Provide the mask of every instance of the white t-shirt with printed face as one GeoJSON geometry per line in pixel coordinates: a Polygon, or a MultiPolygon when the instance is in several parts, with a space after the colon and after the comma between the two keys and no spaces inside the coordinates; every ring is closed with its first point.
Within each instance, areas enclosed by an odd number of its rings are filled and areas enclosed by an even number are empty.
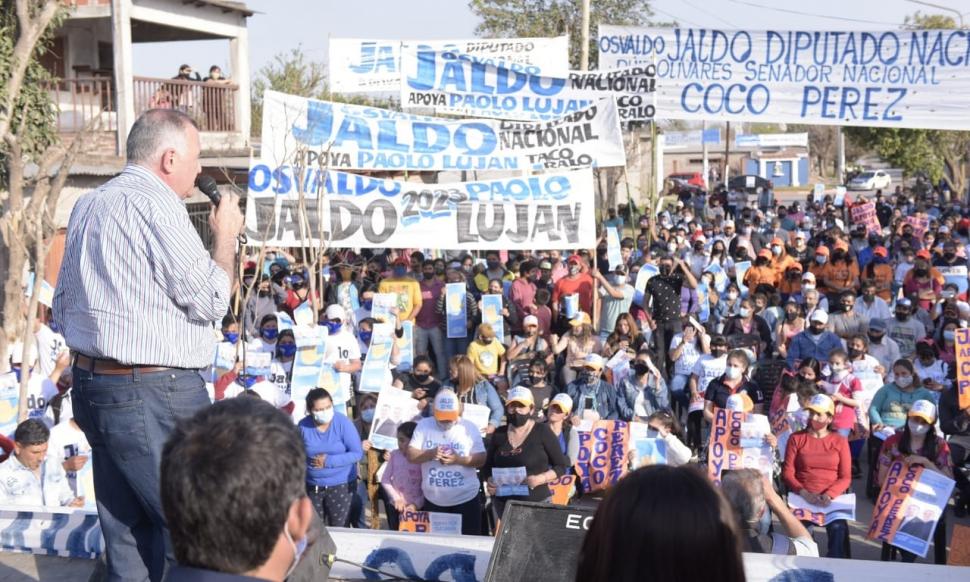
{"type": "MultiPolygon", "coordinates": [[[[68,420],[58,424],[51,429],[48,444],[48,457],[51,461],[61,465],[70,457],[81,455],[89,457],[87,463],[91,463],[91,447],[82,430],[68,420]]],[[[79,493],[77,485],[77,472],[66,472],[68,481],[75,496],[83,496],[83,492],[79,493]]]]}
{"type": "MultiPolygon", "coordinates": [[[[422,482],[422,490],[426,499],[439,506],[450,507],[467,502],[475,497],[478,493],[480,486],[476,469],[461,465],[444,465],[438,461],[430,461],[421,464],[422,482]]],[[[442,431],[435,418],[425,418],[418,422],[409,446],[423,451],[440,447],[450,447],[457,455],[464,456],[485,452],[484,444],[478,429],[470,420],[460,419],[447,431],[442,431]]]]}
{"type": "MultiPolygon", "coordinates": [[[[338,362],[348,362],[355,359],[359,360],[361,357],[359,342],[355,335],[345,330],[341,330],[341,332],[327,337],[326,342],[324,359],[324,363],[331,364],[338,362]]],[[[344,393],[349,396],[351,393],[351,373],[339,372],[338,375],[341,387],[344,393]]]]}

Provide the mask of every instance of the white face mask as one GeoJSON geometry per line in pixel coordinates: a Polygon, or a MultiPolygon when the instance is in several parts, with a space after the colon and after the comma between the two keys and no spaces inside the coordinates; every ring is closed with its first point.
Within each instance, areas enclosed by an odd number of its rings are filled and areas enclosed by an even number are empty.
{"type": "Polygon", "coordinates": [[[284,534],[294,553],[294,558],[284,577],[284,580],[290,577],[296,568],[308,544],[306,535],[298,542],[294,542],[288,530],[287,525],[284,525],[284,534]]]}
{"type": "Polygon", "coordinates": [[[740,368],[732,367],[727,367],[725,370],[725,375],[728,379],[732,380],[736,380],[742,377],[742,372],[740,368]]]}
{"type": "Polygon", "coordinates": [[[321,411],[317,411],[313,412],[313,417],[316,422],[321,425],[330,423],[333,419],[334,415],[334,408],[332,407],[321,411]]]}
{"type": "Polygon", "coordinates": [[[751,314],[751,309],[747,308],[740,308],[739,313],[742,318],[746,318],[750,316],[751,314]]]}
{"type": "Polygon", "coordinates": [[[913,379],[911,376],[896,376],[894,381],[898,388],[905,388],[909,387],[912,383],[913,379]]]}
{"type": "Polygon", "coordinates": [[[917,435],[923,435],[927,434],[931,426],[915,420],[909,420],[907,423],[908,427],[912,434],[917,435]]]}

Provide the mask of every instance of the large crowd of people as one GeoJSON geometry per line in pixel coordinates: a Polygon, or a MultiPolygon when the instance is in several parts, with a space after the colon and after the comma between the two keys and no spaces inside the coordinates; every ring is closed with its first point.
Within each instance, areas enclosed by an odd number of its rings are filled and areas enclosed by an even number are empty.
{"type": "MultiPolygon", "coordinates": [[[[875,192],[876,226],[852,222],[850,197],[837,206],[832,197],[759,207],[755,193],[686,191],[665,196],[658,213],[610,209],[600,227],[620,230],[620,264],[610,263],[605,233],[595,249],[464,252],[442,249],[331,249],[311,268],[299,249],[263,248],[247,256],[218,334],[238,360],[230,369],[207,369],[211,400],[255,396],[297,417],[306,452],[306,492],[327,525],[395,528],[406,511],[423,510],[460,514],[463,534],[494,533],[508,500],[550,501],[550,483],[574,470],[581,424],[601,419],[643,423],[667,443],[669,465],[705,464],[715,409],[735,408],[789,420],[794,427],[774,480],[741,470],[723,480],[728,505],[689,478],[653,474],[657,490],[630,507],[602,506],[618,520],[637,520],[640,504],[661,504],[650,495],[680,496],[697,511],[690,522],[656,508],[666,524],[711,522],[710,537],[742,536],[744,550],[818,555],[810,529],[789,514],[782,497],[790,492],[822,507],[852,488],[853,479],[865,478],[864,495],[876,496],[891,461],[919,465],[957,479],[951,510],[965,516],[970,502],[970,410],[960,409],[956,395],[955,334],[969,319],[965,244],[970,236],[970,206],[897,187],[893,194],[875,192]],[[392,294],[395,343],[385,384],[410,392],[420,414],[385,430],[374,425],[378,395],[360,390],[360,377],[377,324],[390,323],[373,314],[375,294],[392,294]],[[327,334],[324,361],[333,368],[346,402],[335,402],[332,392],[316,387],[296,407],[290,385],[300,346],[285,324],[308,307],[327,334]],[[449,333],[446,285],[465,286],[465,333],[449,333]],[[502,296],[501,326],[483,321],[485,295],[502,296]],[[270,374],[251,374],[244,362],[257,351],[271,354],[270,374]],[[468,404],[487,407],[488,422],[478,426],[462,414],[468,404]],[[369,437],[378,428],[398,445],[380,451],[369,437]],[[521,483],[510,485],[494,475],[523,467],[521,483]],[[403,346],[405,321],[413,326],[413,342],[403,346]],[[784,534],[769,535],[772,514],[784,534]],[[616,364],[624,361],[630,372],[618,379],[616,364]]],[[[49,400],[14,437],[14,455],[0,469],[13,474],[37,470],[38,446],[48,439],[45,426],[69,422],[71,372],[57,361],[64,344],[59,322],[49,317],[37,329],[39,356],[32,369],[46,381],[31,384],[49,400]]],[[[76,427],[70,455],[50,455],[57,474],[77,472],[89,447],[76,427]]],[[[842,519],[827,525],[827,557],[849,557],[848,524],[842,519]]],[[[83,503],[57,479],[41,499],[50,505],[83,503]]],[[[10,502],[38,500],[31,487],[13,489],[0,480],[0,497],[10,502]]],[[[603,533],[583,550],[620,552],[623,541],[603,533]]],[[[668,531],[644,532],[662,554],[668,531]]],[[[939,525],[935,561],[943,561],[945,526],[939,525]]],[[[617,489],[639,487],[631,475],[617,489]]]]}

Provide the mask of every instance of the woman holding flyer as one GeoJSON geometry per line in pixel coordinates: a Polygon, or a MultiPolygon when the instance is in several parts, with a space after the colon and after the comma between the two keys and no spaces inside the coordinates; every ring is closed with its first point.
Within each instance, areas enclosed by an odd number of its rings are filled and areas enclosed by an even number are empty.
{"type": "MultiPolygon", "coordinates": [[[[449,364],[450,373],[449,380],[444,384],[455,392],[462,403],[473,404],[482,404],[488,407],[490,411],[488,424],[485,430],[486,434],[492,434],[501,423],[503,411],[501,400],[494,386],[480,375],[469,357],[459,355],[452,358],[449,364]]],[[[423,411],[426,416],[430,413],[427,408],[423,411]]]]}
{"type": "MultiPolygon", "coordinates": [[[[806,429],[792,434],[788,440],[782,477],[790,491],[795,492],[809,503],[824,508],[831,504],[833,499],[845,493],[851,484],[851,456],[847,440],[831,428],[835,415],[835,405],[832,399],[824,394],[816,394],[805,408],[809,411],[809,424],[806,429]]],[[[827,558],[849,558],[849,532],[846,520],[831,520],[825,527],[828,539],[827,558]]]]}
{"type": "Polygon", "coordinates": [[[547,501],[553,496],[547,484],[563,475],[569,465],[569,459],[563,454],[557,437],[547,425],[536,423],[533,416],[535,406],[531,390],[521,387],[511,389],[505,410],[508,424],[501,427],[495,432],[487,448],[485,464],[480,474],[486,479],[486,490],[492,498],[492,508],[497,521],[501,520],[506,504],[510,500],[547,501]]]}
{"type": "MultiPolygon", "coordinates": [[[[933,402],[926,400],[916,400],[907,414],[907,420],[902,430],[886,439],[879,456],[879,471],[878,482],[883,485],[892,463],[901,462],[906,466],[917,465],[927,470],[938,472],[952,479],[953,475],[952,461],[947,441],[936,431],[937,409],[933,402]]],[[[934,552],[935,564],[946,564],[946,528],[944,511],[939,518],[934,536],[934,552]]],[[[915,562],[916,555],[900,549],[903,562],[915,562]]]]}

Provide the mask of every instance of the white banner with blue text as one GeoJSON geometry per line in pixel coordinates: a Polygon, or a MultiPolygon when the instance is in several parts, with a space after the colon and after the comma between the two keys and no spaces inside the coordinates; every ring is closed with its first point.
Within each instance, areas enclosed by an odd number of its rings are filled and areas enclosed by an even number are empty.
{"type": "Polygon", "coordinates": [[[597,39],[600,68],[655,66],[657,80],[656,103],[658,118],[726,120],[964,130],[970,129],[970,102],[965,97],[970,91],[970,35],[964,30],[821,31],[804,30],[726,30],[699,28],[652,28],[600,25],[597,39]]]}
{"type": "Polygon", "coordinates": [[[612,96],[616,98],[621,122],[642,122],[651,120],[654,114],[653,93],[657,87],[652,65],[638,65],[621,69],[571,73],[559,77],[522,72],[503,65],[493,65],[464,60],[458,54],[433,50],[426,46],[408,46],[402,52],[401,107],[406,108],[433,108],[436,113],[489,118],[525,120],[544,120],[555,119],[587,107],[598,99],[612,96]]]}
{"type": "Polygon", "coordinates": [[[548,174],[447,184],[431,184],[398,181],[325,170],[306,170],[303,175],[279,174],[288,182],[285,188],[269,174],[255,179],[251,176],[247,199],[246,217],[247,235],[252,242],[283,246],[319,245],[321,241],[333,248],[387,248],[506,249],[552,249],[591,248],[596,242],[592,169],[548,174]],[[294,180],[298,180],[301,190],[294,188],[294,180]],[[305,200],[300,204],[300,190],[305,200]]]}
{"type": "Polygon", "coordinates": [[[398,92],[400,84],[400,58],[402,45],[419,45],[431,47],[435,50],[450,51],[469,61],[508,66],[514,70],[533,74],[564,75],[568,70],[568,36],[549,38],[524,38],[415,41],[331,38],[329,42],[329,57],[328,66],[332,91],[345,93],[368,92],[398,92]]]}
{"type": "Polygon", "coordinates": [[[264,98],[261,159],[274,168],[287,165],[336,169],[440,171],[449,170],[538,170],[625,166],[625,153],[616,102],[611,98],[599,99],[586,107],[559,118],[547,121],[502,121],[494,119],[449,120],[413,115],[377,108],[315,100],[269,91],[264,98]]]}

